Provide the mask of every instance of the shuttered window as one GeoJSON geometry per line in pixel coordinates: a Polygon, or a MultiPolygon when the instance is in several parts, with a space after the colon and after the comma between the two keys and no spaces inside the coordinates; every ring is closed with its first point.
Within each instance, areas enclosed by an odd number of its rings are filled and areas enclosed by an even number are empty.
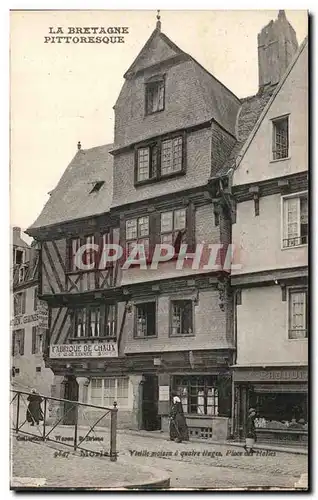
{"type": "Polygon", "coordinates": [[[23,329],[18,329],[20,330],[16,330],[13,332],[12,341],[12,355],[15,356],[20,355],[24,355],[24,348],[25,334],[25,330],[23,329]]]}

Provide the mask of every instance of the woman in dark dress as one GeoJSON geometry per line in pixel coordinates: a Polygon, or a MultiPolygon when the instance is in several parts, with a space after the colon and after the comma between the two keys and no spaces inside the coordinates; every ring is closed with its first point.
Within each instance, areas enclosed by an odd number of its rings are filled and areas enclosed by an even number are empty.
{"type": "Polygon", "coordinates": [[[169,417],[170,417],[170,440],[174,440],[179,443],[183,441],[189,441],[189,435],[185,417],[184,418],[183,408],[179,397],[175,396],[173,399],[173,404],[172,404],[169,417]]]}
{"type": "Polygon", "coordinates": [[[43,400],[40,395],[39,395],[35,389],[32,389],[31,393],[28,397],[27,399],[29,402],[27,410],[27,421],[31,423],[31,426],[34,426],[34,423],[39,426],[39,421],[43,419],[43,415],[41,407],[41,403],[43,400]]]}

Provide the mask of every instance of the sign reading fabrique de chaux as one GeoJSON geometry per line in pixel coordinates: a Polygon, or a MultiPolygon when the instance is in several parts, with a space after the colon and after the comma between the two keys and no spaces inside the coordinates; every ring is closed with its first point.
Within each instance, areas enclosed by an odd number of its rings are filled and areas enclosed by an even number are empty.
{"type": "Polygon", "coordinates": [[[118,353],[117,344],[113,342],[109,342],[105,343],[91,343],[69,344],[56,344],[50,346],[50,358],[69,358],[104,357],[118,357],[118,353]]]}

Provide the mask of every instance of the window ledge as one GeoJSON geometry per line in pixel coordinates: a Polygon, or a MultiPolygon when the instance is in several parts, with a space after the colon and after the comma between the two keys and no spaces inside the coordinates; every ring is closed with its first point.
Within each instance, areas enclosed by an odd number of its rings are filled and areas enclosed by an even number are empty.
{"type": "Polygon", "coordinates": [[[291,159],[291,156],[289,156],[285,158],[275,159],[270,160],[269,164],[270,163],[275,163],[283,161],[286,161],[291,159]]]}
{"type": "Polygon", "coordinates": [[[176,338],[193,337],[191,338],[195,337],[195,334],[171,334],[170,332],[169,337],[172,338],[176,338]]]}
{"type": "Polygon", "coordinates": [[[289,250],[297,248],[306,247],[308,247],[308,243],[304,243],[306,244],[295,245],[293,246],[281,247],[281,250],[289,250]]]}
{"type": "Polygon", "coordinates": [[[95,341],[105,341],[114,342],[116,341],[116,337],[111,337],[105,336],[95,337],[89,336],[91,337],[70,337],[66,340],[73,341],[95,341]]]}
{"type": "Polygon", "coordinates": [[[296,342],[300,341],[304,341],[308,342],[308,335],[307,337],[301,338],[289,338],[288,336],[288,341],[298,341],[296,342]]]}
{"type": "Polygon", "coordinates": [[[186,175],[186,170],[179,170],[181,171],[174,172],[166,175],[162,175],[155,178],[143,180],[141,181],[135,181],[133,185],[137,188],[146,185],[150,184],[154,184],[158,182],[161,182],[165,180],[168,180],[172,178],[175,178],[186,175]]]}
{"type": "Polygon", "coordinates": [[[146,339],[151,339],[158,338],[158,335],[152,335],[150,336],[135,336],[134,337],[133,336],[134,340],[146,339]]]}

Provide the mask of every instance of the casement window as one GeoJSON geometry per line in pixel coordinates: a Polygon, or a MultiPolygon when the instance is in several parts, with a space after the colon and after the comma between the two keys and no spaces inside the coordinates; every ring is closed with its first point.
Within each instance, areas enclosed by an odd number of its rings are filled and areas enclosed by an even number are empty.
{"type": "Polygon", "coordinates": [[[161,243],[166,243],[172,245],[174,245],[179,235],[180,243],[185,241],[186,215],[186,209],[178,209],[180,210],[169,211],[161,213],[161,217],[160,234],[161,243]]]}
{"type": "Polygon", "coordinates": [[[25,331],[24,329],[21,329],[13,331],[12,340],[12,355],[15,356],[20,355],[24,355],[24,349],[25,331]]]}
{"type": "MultiPolygon", "coordinates": [[[[67,267],[70,272],[76,272],[82,269],[76,264],[82,263],[85,265],[93,265],[94,268],[98,268],[100,259],[102,255],[103,250],[106,245],[111,243],[111,236],[109,232],[103,234],[97,235],[89,235],[82,237],[72,238],[69,242],[69,262],[67,267]],[[82,256],[78,259],[76,258],[78,250],[84,245],[98,245],[98,251],[94,250],[93,248],[89,248],[83,252],[82,256]]],[[[113,263],[109,262],[106,264],[106,268],[113,263]]]]}
{"type": "Polygon", "coordinates": [[[26,310],[26,292],[19,292],[14,294],[14,316],[25,314],[26,310]]]}
{"type": "Polygon", "coordinates": [[[193,300],[171,300],[170,321],[170,336],[179,335],[194,335],[193,314],[193,300]]]}
{"type": "Polygon", "coordinates": [[[283,197],[283,248],[293,247],[309,243],[308,242],[308,193],[302,193],[296,196],[288,197],[283,197]]]}
{"type": "Polygon", "coordinates": [[[304,288],[305,289],[299,289],[295,288],[289,290],[289,339],[303,339],[308,337],[308,316],[307,312],[308,298],[308,290],[304,288]]]}
{"type": "Polygon", "coordinates": [[[142,338],[156,336],[156,301],[146,302],[135,305],[135,321],[134,336],[137,338],[142,338]]]}
{"type": "Polygon", "coordinates": [[[89,388],[90,398],[90,402],[92,405],[108,407],[113,407],[115,400],[119,409],[128,407],[128,400],[129,378],[119,377],[121,378],[92,378],[90,384],[89,388]]]}
{"type": "Polygon", "coordinates": [[[34,354],[41,354],[43,351],[43,345],[44,337],[43,330],[38,328],[39,327],[36,326],[32,327],[32,349],[31,353],[34,354]]]}
{"type": "Polygon", "coordinates": [[[73,320],[74,338],[80,338],[84,337],[86,338],[99,337],[115,339],[116,337],[116,306],[113,304],[102,304],[104,305],[89,306],[82,308],[74,309],[73,320]]]}
{"type": "Polygon", "coordinates": [[[144,251],[147,258],[149,255],[149,243],[150,239],[149,217],[147,216],[126,220],[126,229],[125,233],[126,245],[126,255],[129,256],[133,248],[138,245],[143,245],[144,251]]]}
{"type": "Polygon", "coordinates": [[[288,116],[279,118],[272,121],[273,130],[272,147],[272,160],[278,160],[288,158],[289,154],[289,120],[288,116]]]}
{"type": "Polygon", "coordinates": [[[182,150],[183,144],[182,137],[176,137],[176,138],[164,140],[161,145],[161,176],[163,176],[177,172],[180,172],[182,169],[182,150]]]}
{"type": "Polygon", "coordinates": [[[180,134],[174,137],[164,139],[160,138],[136,148],[135,163],[135,182],[136,184],[150,181],[163,179],[166,177],[184,172],[185,168],[185,134],[180,134]]]}
{"type": "Polygon", "coordinates": [[[185,414],[207,415],[218,416],[219,412],[219,397],[216,378],[212,376],[175,376],[173,379],[173,388],[175,393],[180,397],[184,412],[185,414]]]}
{"type": "Polygon", "coordinates": [[[146,84],[146,115],[152,114],[164,110],[165,87],[165,83],[163,78],[159,78],[155,81],[151,81],[146,84]]]}

